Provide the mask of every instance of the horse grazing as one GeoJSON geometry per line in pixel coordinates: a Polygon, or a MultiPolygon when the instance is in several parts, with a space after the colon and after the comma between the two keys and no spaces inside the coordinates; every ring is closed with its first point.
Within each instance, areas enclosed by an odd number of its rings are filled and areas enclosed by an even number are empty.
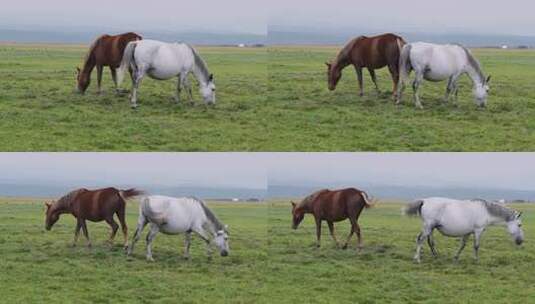
{"type": "Polygon", "coordinates": [[[98,93],[101,94],[101,84],[103,69],[104,66],[109,66],[114,83],[117,91],[118,89],[116,69],[119,68],[123,55],[124,50],[127,44],[132,41],[142,40],[141,36],[135,33],[130,32],[114,36],[103,35],[96,39],[92,44],[87,55],[86,55],[82,69],[77,66],[77,88],[78,92],[84,94],[90,83],[90,79],[91,73],[96,65],[97,71],[97,81],[98,93]]]}
{"type": "Polygon", "coordinates": [[[393,82],[393,90],[392,94],[395,96],[399,79],[399,58],[401,49],[406,43],[402,37],[390,33],[372,37],[361,36],[352,40],[344,46],[332,63],[327,62],[328,80],[328,87],[331,91],[335,90],[336,86],[342,75],[342,70],[349,65],[353,65],[357,73],[360,95],[363,96],[363,82],[362,69],[367,68],[378,93],[379,89],[376,78],[375,69],[379,69],[388,66],[393,82]]]}
{"type": "Polygon", "coordinates": [[[95,190],[90,190],[82,188],[70,192],[55,202],[49,203],[45,203],[46,207],[46,217],[45,226],[47,230],[51,230],[52,226],[58,221],[61,214],[70,213],[77,219],[73,244],[74,247],[78,240],[80,229],[82,229],[90,248],[91,242],[87,232],[86,220],[94,222],[99,222],[105,220],[112,229],[108,243],[112,244],[119,226],[112,217],[116,214],[120,222],[124,238],[124,245],[126,249],[128,244],[127,231],[127,226],[125,220],[125,208],[127,199],[142,194],[142,192],[136,189],[120,190],[113,188],[106,188],[95,190]]]}
{"type": "Polygon", "coordinates": [[[467,200],[458,200],[435,197],[418,200],[408,205],[403,212],[408,215],[416,215],[420,216],[423,222],[422,232],[418,235],[416,253],[413,259],[420,264],[422,245],[426,239],[433,255],[435,258],[438,254],[435,248],[433,237],[433,230],[437,228],[443,235],[453,237],[461,237],[461,245],[454,257],[457,261],[470,235],[474,234],[474,254],[476,261],[478,258],[478,251],[480,244],[480,237],[488,225],[505,224],[509,232],[517,245],[521,245],[523,241],[523,232],[521,228],[521,213],[506,207],[499,203],[486,201],[481,199],[467,200]]]}
{"type": "Polygon", "coordinates": [[[193,101],[191,86],[188,79],[188,74],[193,73],[197,80],[200,86],[200,92],[206,104],[215,104],[215,87],[213,75],[209,72],[206,64],[195,49],[189,45],[184,43],[168,43],[152,40],[143,40],[129,43],[126,48],[124,54],[118,74],[119,84],[121,84],[126,70],[130,68],[132,81],[131,105],[132,109],[137,107],[137,91],[141,81],[145,75],[157,80],[166,80],[176,77],[178,78],[175,99],[177,103],[180,102],[180,94],[182,87],[186,88],[191,104],[193,101]]]}
{"type": "Polygon", "coordinates": [[[131,244],[127,252],[128,257],[132,254],[135,244],[139,239],[145,226],[150,222],[150,230],[146,237],[147,243],[147,260],[154,261],[152,254],[152,242],[159,231],[160,232],[171,235],[185,233],[185,248],[184,257],[188,259],[192,231],[205,241],[207,250],[208,257],[211,258],[211,248],[210,244],[212,241],[219,250],[221,256],[226,256],[229,254],[228,235],[228,226],[222,224],[204,202],[195,198],[177,198],[162,196],[149,196],[141,199],[137,228],[131,244]]]}
{"type": "Polygon", "coordinates": [[[293,223],[292,228],[296,230],[303,219],[306,213],[313,213],[316,224],[317,247],[320,247],[321,229],[321,225],[323,220],[327,221],[331,236],[338,246],[338,242],[334,233],[334,222],[337,222],[349,219],[351,223],[351,229],[343,248],[347,248],[349,242],[353,234],[356,233],[358,240],[358,248],[362,249],[362,242],[360,228],[358,224],[358,219],[363,208],[367,208],[371,207],[371,203],[367,194],[363,191],[352,188],[332,191],[326,189],[318,191],[306,197],[298,204],[291,202],[292,206],[293,223]]]}
{"type": "Polygon", "coordinates": [[[405,82],[412,70],[415,70],[415,78],[413,82],[414,100],[416,107],[423,109],[419,96],[419,89],[421,84],[424,79],[429,81],[436,82],[448,80],[444,103],[448,102],[452,93],[455,97],[455,102],[457,102],[458,88],[458,80],[461,75],[466,74],[470,77],[473,83],[473,91],[476,105],[482,107],[486,106],[489,88],[490,76],[486,78],[478,62],[470,51],[465,47],[457,44],[451,45],[442,45],[420,42],[406,44],[403,48],[400,57],[400,74],[396,104],[400,104],[402,94],[405,87],[405,82]]]}

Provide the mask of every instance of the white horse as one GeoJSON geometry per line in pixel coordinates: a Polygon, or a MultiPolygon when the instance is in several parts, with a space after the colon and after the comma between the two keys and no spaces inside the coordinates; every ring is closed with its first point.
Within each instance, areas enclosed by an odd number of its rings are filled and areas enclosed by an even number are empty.
{"type": "Polygon", "coordinates": [[[152,242],[158,232],[172,235],[185,233],[185,248],[184,257],[189,259],[189,251],[192,231],[206,242],[207,254],[210,259],[212,252],[210,243],[213,242],[220,252],[220,256],[227,256],[229,251],[227,226],[221,223],[203,201],[195,198],[177,198],[162,196],[149,196],[142,199],[139,206],[140,211],[137,228],[132,242],[127,251],[129,257],[133,252],[135,243],[138,241],[145,226],[150,222],[150,230],[147,236],[147,260],[154,261],[152,254],[152,242]]]}
{"type": "Polygon", "coordinates": [[[470,200],[456,200],[452,199],[435,197],[415,201],[407,206],[404,211],[408,215],[418,215],[423,219],[423,226],[422,231],[417,238],[417,247],[414,260],[419,263],[421,259],[421,251],[424,240],[426,239],[434,257],[438,256],[437,255],[432,235],[434,229],[438,230],[444,235],[452,237],[462,237],[461,241],[461,245],[455,256],[455,260],[458,260],[459,256],[464,248],[468,238],[472,234],[474,234],[474,249],[475,259],[478,260],[478,251],[480,243],[480,238],[484,230],[490,225],[501,224],[505,224],[509,232],[517,245],[521,245],[523,241],[523,232],[521,228],[521,213],[506,207],[501,204],[478,199],[470,200]]]}
{"type": "Polygon", "coordinates": [[[486,106],[489,87],[490,76],[485,78],[479,63],[468,49],[460,45],[442,45],[420,42],[406,44],[403,47],[400,56],[400,74],[396,104],[400,103],[402,93],[405,87],[405,83],[411,71],[415,70],[415,78],[413,83],[414,97],[415,105],[422,110],[423,107],[420,101],[419,94],[420,85],[423,79],[434,82],[448,80],[447,90],[444,99],[444,103],[448,102],[452,93],[455,97],[455,102],[457,101],[458,89],[458,80],[461,75],[466,74],[472,79],[475,102],[478,106],[482,107],[486,106]]]}
{"type": "Polygon", "coordinates": [[[131,42],[126,46],[118,73],[118,83],[121,84],[124,78],[124,74],[127,69],[131,69],[132,83],[131,104],[132,108],[137,108],[137,90],[142,78],[146,75],[154,79],[161,80],[166,80],[176,77],[178,78],[175,101],[180,102],[180,94],[182,87],[186,88],[191,102],[193,102],[191,90],[191,86],[188,80],[188,74],[193,73],[198,81],[200,86],[200,92],[206,104],[215,104],[215,87],[213,75],[209,73],[206,64],[198,54],[194,48],[187,44],[183,43],[168,43],[152,40],[142,40],[131,42]]]}

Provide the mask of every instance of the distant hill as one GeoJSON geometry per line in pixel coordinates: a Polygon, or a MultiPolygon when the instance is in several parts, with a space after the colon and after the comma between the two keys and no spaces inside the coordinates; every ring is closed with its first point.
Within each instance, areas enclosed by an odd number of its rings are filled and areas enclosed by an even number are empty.
{"type": "MultiPolygon", "coordinates": [[[[344,44],[352,38],[362,35],[371,36],[382,32],[357,27],[353,29],[318,29],[271,26],[268,30],[268,44],[273,45],[297,45],[301,44],[310,45],[325,45],[337,45],[344,44]]],[[[499,47],[505,45],[512,47],[526,46],[527,47],[535,47],[535,37],[529,36],[499,35],[443,33],[407,32],[396,32],[408,41],[423,41],[435,43],[459,43],[471,47],[499,47]]]]}
{"type": "MultiPolygon", "coordinates": [[[[195,196],[204,199],[230,199],[237,198],[241,200],[255,199],[262,200],[266,197],[266,191],[263,189],[236,188],[220,188],[188,186],[178,186],[174,187],[151,185],[136,185],[136,187],[145,191],[149,194],[157,194],[180,197],[181,196],[195,196]]],[[[57,197],[63,195],[69,191],[81,186],[92,189],[104,187],[101,185],[95,185],[84,183],[80,183],[75,186],[71,185],[37,184],[5,183],[0,183],[0,197],[57,197]]],[[[134,185],[110,185],[124,190],[134,185]]]]}
{"type": "MultiPolygon", "coordinates": [[[[0,28],[0,42],[31,43],[55,43],[78,44],[87,44],[100,35],[106,33],[119,33],[122,31],[114,32],[110,32],[97,29],[82,29],[74,31],[56,30],[47,29],[43,30],[35,29],[12,29],[0,28]]],[[[244,44],[249,45],[266,43],[266,36],[253,34],[242,33],[216,33],[194,32],[149,31],[145,32],[140,32],[144,37],[164,41],[184,41],[192,44],[201,45],[233,45],[244,44]]]]}
{"type": "MultiPolygon", "coordinates": [[[[508,201],[518,200],[531,201],[535,201],[535,191],[529,191],[474,188],[475,189],[450,187],[440,188],[417,186],[411,187],[380,185],[373,185],[367,186],[363,185],[361,190],[365,190],[368,194],[381,199],[409,201],[418,198],[434,196],[441,196],[461,199],[478,198],[499,200],[504,199],[508,201]]],[[[308,185],[301,186],[289,185],[270,185],[268,192],[268,198],[292,198],[301,197],[323,188],[322,186],[308,185]]],[[[338,185],[340,186],[330,188],[332,189],[348,187],[345,185],[338,185]]]]}

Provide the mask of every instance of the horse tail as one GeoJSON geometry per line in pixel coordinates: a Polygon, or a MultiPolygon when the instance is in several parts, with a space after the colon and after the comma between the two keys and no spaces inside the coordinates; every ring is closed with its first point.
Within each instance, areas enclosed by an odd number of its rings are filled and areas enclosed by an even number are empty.
{"type": "Polygon", "coordinates": [[[130,66],[132,62],[135,62],[134,53],[135,53],[135,49],[137,45],[137,41],[133,41],[128,43],[124,50],[123,55],[120,66],[117,72],[117,82],[119,87],[122,83],[124,79],[124,75],[126,71],[130,66]]]}
{"type": "Polygon", "coordinates": [[[399,39],[397,40],[398,44],[398,48],[400,49],[399,60],[399,81],[398,85],[403,85],[404,82],[412,69],[412,64],[410,59],[410,55],[412,47],[410,44],[406,44],[402,46],[400,41],[399,39]]]}
{"type": "Polygon", "coordinates": [[[124,201],[125,199],[125,201],[130,198],[133,197],[141,195],[145,194],[144,193],[143,191],[133,188],[125,190],[119,190],[119,194],[124,201]]]}
{"type": "Polygon", "coordinates": [[[365,203],[365,208],[370,208],[374,206],[375,205],[372,201],[368,195],[365,191],[360,191],[362,197],[365,203]]]}
{"type": "Polygon", "coordinates": [[[421,216],[421,209],[424,203],[424,200],[417,200],[407,205],[403,210],[403,214],[409,216],[421,216]]]}

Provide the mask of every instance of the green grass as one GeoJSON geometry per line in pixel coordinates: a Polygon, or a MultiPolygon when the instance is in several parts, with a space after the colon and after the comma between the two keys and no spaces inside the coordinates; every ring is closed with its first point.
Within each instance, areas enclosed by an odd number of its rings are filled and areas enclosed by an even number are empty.
{"type": "MultiPolygon", "coordinates": [[[[215,77],[217,89],[217,106],[208,108],[202,104],[197,85],[193,79],[196,107],[185,103],[177,105],[174,100],[176,80],[158,81],[147,78],[143,80],[139,93],[139,110],[130,110],[128,95],[117,96],[114,92],[109,70],[105,69],[103,82],[105,93],[100,96],[96,94],[96,72],[93,73],[92,82],[86,95],[75,94],[75,67],[80,66],[86,51],[86,47],[74,46],[35,45],[12,46],[0,45],[0,138],[0,151],[195,151],[260,150],[265,143],[263,128],[258,117],[259,105],[264,103],[266,96],[266,49],[250,49],[203,47],[198,49],[215,77]]],[[[122,87],[131,88],[126,80],[122,87]]],[[[187,99],[184,91],[181,99],[187,99]]]]}
{"type": "MultiPolygon", "coordinates": [[[[1,199],[0,204],[0,284],[2,291],[1,302],[89,302],[110,303],[133,302],[182,303],[431,303],[529,303],[535,295],[535,278],[531,269],[535,259],[535,246],[533,242],[535,215],[535,205],[516,205],[516,209],[524,211],[524,229],[526,241],[522,248],[515,248],[504,228],[494,227],[485,232],[482,241],[479,263],[473,262],[471,246],[467,246],[458,264],[451,261],[459,241],[437,235],[436,240],[440,258],[431,259],[428,248],[424,249],[423,261],[421,265],[413,264],[414,240],[421,223],[417,218],[407,218],[400,215],[400,204],[384,204],[364,211],[360,220],[365,247],[361,253],[357,252],[355,238],[347,250],[336,249],[328,234],[328,229],[324,224],[322,248],[314,248],[314,226],[312,218],[308,215],[297,231],[290,228],[289,202],[274,201],[264,204],[231,204],[212,202],[208,203],[222,221],[230,226],[231,255],[225,258],[216,256],[208,263],[202,242],[194,237],[191,251],[192,259],[188,261],[182,259],[183,237],[159,234],[155,239],[153,248],[155,263],[145,262],[144,239],[140,240],[132,260],[127,260],[118,241],[116,247],[110,248],[105,242],[109,229],[105,223],[90,223],[88,228],[93,242],[93,249],[85,248],[82,237],[77,248],[70,247],[74,229],[74,220],[69,216],[63,216],[50,233],[44,230],[44,211],[41,201],[25,199],[1,199]]],[[[138,206],[133,202],[128,205],[128,222],[131,234],[135,228],[138,206]]],[[[342,222],[335,225],[339,239],[344,238],[349,230],[348,223],[342,222]]]]}
{"type": "Polygon", "coordinates": [[[467,76],[461,77],[458,107],[440,104],[445,92],[446,83],[424,83],[421,96],[425,110],[416,110],[412,102],[412,88],[405,90],[403,106],[395,106],[391,98],[392,84],[389,72],[385,68],[378,72],[379,85],[382,91],[381,96],[377,95],[367,71],[364,78],[365,96],[359,98],[355,71],[351,66],[346,69],[335,92],[328,92],[327,87],[325,62],[337,56],[338,47],[274,47],[269,50],[269,78],[268,83],[269,101],[278,120],[270,129],[271,150],[326,151],[533,151],[535,147],[535,123],[532,118],[535,114],[535,87],[532,80],[535,67],[535,52],[510,50],[474,50],[475,55],[481,61],[484,72],[492,75],[488,109],[479,111],[473,102],[471,82],[467,76]]]}
{"type": "MultiPolygon", "coordinates": [[[[85,52],[86,47],[58,45],[0,45],[0,147],[0,151],[534,151],[535,145],[535,94],[533,80],[535,65],[535,52],[512,50],[475,50],[485,72],[493,76],[488,109],[476,110],[471,93],[471,84],[467,77],[462,77],[458,106],[441,104],[446,84],[426,82],[422,90],[423,111],[413,107],[410,88],[405,92],[405,105],[396,107],[390,99],[391,87],[390,76],[385,69],[377,71],[382,94],[376,95],[368,75],[365,79],[365,97],[358,97],[354,70],[348,67],[335,93],[327,90],[325,61],[335,57],[338,47],[271,47],[267,50],[214,47],[203,47],[199,49],[217,79],[217,104],[215,108],[175,104],[173,98],[175,81],[157,81],[146,78],[141,85],[138,111],[130,110],[127,95],[118,96],[113,93],[109,72],[105,70],[104,95],[95,95],[95,76],[87,94],[83,97],[74,93],[74,72],[85,52]]],[[[199,105],[201,100],[195,85],[195,99],[199,105]]]]}

